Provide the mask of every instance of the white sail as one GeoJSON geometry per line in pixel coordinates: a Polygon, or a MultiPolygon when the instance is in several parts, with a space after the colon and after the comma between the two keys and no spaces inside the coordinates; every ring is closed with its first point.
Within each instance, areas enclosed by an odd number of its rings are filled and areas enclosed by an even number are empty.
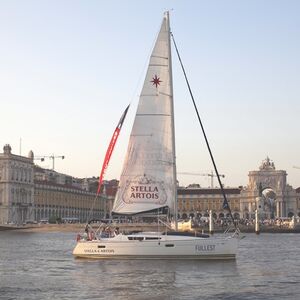
{"type": "Polygon", "coordinates": [[[173,210],[176,190],[174,132],[173,101],[170,43],[170,34],[168,14],[165,14],[160,31],[150,59],[148,68],[145,80],[140,97],[136,115],[133,126],[117,194],[113,208],[113,212],[121,214],[133,214],[152,210],[167,206],[173,210]]]}

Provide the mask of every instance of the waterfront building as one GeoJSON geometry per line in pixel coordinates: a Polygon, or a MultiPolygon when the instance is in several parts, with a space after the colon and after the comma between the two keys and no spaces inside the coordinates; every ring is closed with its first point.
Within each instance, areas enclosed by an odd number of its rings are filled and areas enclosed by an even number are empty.
{"type": "MultiPolygon", "coordinates": [[[[211,188],[189,187],[185,188],[180,186],[178,189],[178,207],[179,217],[183,219],[197,217],[195,218],[208,217],[209,215],[209,211],[212,210],[214,219],[228,217],[228,211],[223,209],[223,201],[224,201],[221,189],[215,188],[211,188]]],[[[239,219],[240,217],[240,198],[241,188],[224,188],[226,196],[231,208],[234,218],[239,219]]]]}
{"type": "Polygon", "coordinates": [[[33,220],[34,216],[33,212],[34,208],[34,173],[33,169],[34,165],[33,160],[33,152],[30,150],[28,157],[21,156],[12,154],[10,145],[6,144],[3,149],[3,153],[0,153],[0,224],[5,224],[10,223],[21,224],[27,220],[33,220]]]}
{"type": "Polygon", "coordinates": [[[101,219],[104,215],[104,209],[107,201],[105,194],[97,197],[95,191],[90,187],[87,179],[73,178],[72,176],[56,172],[55,170],[44,169],[34,164],[34,153],[30,151],[28,157],[19,156],[11,153],[11,147],[8,145],[4,145],[4,154],[0,154],[0,224],[4,224],[11,223],[19,225],[29,221],[54,220],[68,220],[84,222],[91,219],[101,219]]]}
{"type": "MultiPolygon", "coordinates": [[[[83,178],[77,178],[51,170],[42,168],[34,164],[34,153],[30,151],[28,157],[21,156],[12,154],[10,146],[5,144],[2,155],[0,152],[0,224],[12,223],[21,224],[27,221],[37,221],[53,219],[86,221],[92,219],[109,218],[118,186],[118,180],[107,180],[103,182],[100,195],[96,197],[99,177],[83,178]]],[[[249,179],[248,185],[244,187],[226,187],[225,192],[235,219],[253,219],[255,210],[259,207],[264,218],[276,218],[300,216],[300,187],[294,190],[287,182],[287,173],[283,170],[276,170],[274,163],[267,157],[261,164],[258,170],[250,171],[248,175],[249,179]]],[[[202,188],[197,183],[186,187],[178,187],[178,211],[180,219],[208,217],[209,210],[212,210],[214,218],[228,217],[228,211],[223,209],[223,198],[220,188],[202,188]]]]}
{"type": "Polygon", "coordinates": [[[87,179],[73,178],[72,176],[56,172],[57,171],[42,168],[38,166],[35,166],[34,171],[35,180],[34,181],[34,216],[36,221],[53,219],[83,222],[93,219],[99,220],[103,217],[104,211],[105,196],[103,195],[96,197],[95,191],[91,188],[87,179]]]}
{"type": "MultiPolygon", "coordinates": [[[[296,216],[300,216],[300,188],[295,189],[287,183],[287,173],[283,170],[276,170],[274,163],[268,157],[261,163],[259,170],[251,171],[248,173],[249,181],[247,187],[231,188],[225,188],[225,192],[233,214],[235,219],[243,218],[244,219],[254,219],[255,210],[260,209],[263,218],[282,218],[296,216]],[[256,200],[260,197],[261,203],[256,200]]],[[[212,210],[214,218],[220,218],[228,216],[228,212],[222,208],[223,200],[221,190],[217,188],[201,188],[199,186],[192,185],[186,188],[178,187],[178,200],[179,216],[183,218],[208,216],[209,210],[212,210]]]]}

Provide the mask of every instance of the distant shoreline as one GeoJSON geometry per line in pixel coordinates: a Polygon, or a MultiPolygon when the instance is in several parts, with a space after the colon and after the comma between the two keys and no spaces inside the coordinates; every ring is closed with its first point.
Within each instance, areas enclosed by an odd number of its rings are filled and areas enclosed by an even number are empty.
{"type": "Polygon", "coordinates": [[[83,231],[84,229],[84,224],[42,224],[38,225],[33,225],[17,226],[13,226],[5,225],[7,226],[0,225],[0,231],[8,231],[12,230],[14,231],[35,232],[76,232],[83,231]]]}
{"type": "MultiPolygon", "coordinates": [[[[5,231],[9,230],[29,232],[75,232],[73,233],[84,232],[85,224],[75,223],[77,224],[48,224],[30,225],[22,226],[0,225],[0,231],[5,231]]],[[[120,230],[129,231],[157,231],[157,225],[153,224],[138,224],[132,223],[126,224],[116,224],[116,226],[120,227],[120,230]]],[[[261,226],[260,233],[300,233],[300,228],[299,226],[294,229],[286,228],[282,227],[268,226],[261,226]]],[[[254,233],[255,231],[253,226],[239,226],[241,233],[254,233]]],[[[220,233],[224,232],[225,228],[215,227],[214,230],[215,233],[220,233]]],[[[207,227],[203,228],[197,228],[194,230],[206,233],[208,232],[208,228],[207,227]]],[[[98,224],[93,224],[94,229],[98,228],[98,224]]],[[[162,227],[160,230],[164,230],[162,227]]]]}

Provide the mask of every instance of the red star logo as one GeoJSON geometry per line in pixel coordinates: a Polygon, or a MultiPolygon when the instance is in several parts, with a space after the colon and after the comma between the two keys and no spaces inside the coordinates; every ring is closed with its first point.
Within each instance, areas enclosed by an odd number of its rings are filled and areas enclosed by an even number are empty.
{"type": "Polygon", "coordinates": [[[157,89],[158,84],[159,86],[161,82],[162,82],[159,77],[158,78],[156,74],[153,78],[154,79],[150,82],[154,83],[152,84],[156,86],[157,89]]]}

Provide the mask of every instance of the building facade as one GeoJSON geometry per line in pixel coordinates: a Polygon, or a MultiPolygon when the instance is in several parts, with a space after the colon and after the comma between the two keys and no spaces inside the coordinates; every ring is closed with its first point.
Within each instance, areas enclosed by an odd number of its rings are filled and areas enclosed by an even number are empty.
{"type": "MultiPolygon", "coordinates": [[[[93,219],[110,218],[113,203],[118,187],[118,180],[103,181],[100,195],[96,196],[98,185],[98,177],[80,179],[48,169],[44,169],[34,164],[34,156],[32,150],[27,157],[11,154],[11,148],[8,144],[3,147],[4,152],[0,156],[0,224],[12,223],[17,224],[22,224],[28,220],[35,221],[54,219],[75,219],[82,222],[93,219]]],[[[294,190],[287,182],[287,173],[283,170],[276,170],[274,163],[267,157],[261,164],[258,170],[248,172],[249,180],[247,187],[231,188],[225,188],[225,193],[235,219],[253,219],[256,208],[260,210],[265,218],[275,218],[300,216],[300,188],[294,190]]],[[[217,188],[202,188],[198,185],[192,185],[188,187],[178,187],[178,213],[180,218],[198,218],[208,216],[210,210],[212,210],[214,218],[228,217],[228,211],[223,209],[223,198],[221,190],[217,188]]]]}
{"type": "MultiPolygon", "coordinates": [[[[221,190],[216,188],[184,188],[180,187],[182,188],[178,188],[178,208],[179,218],[185,219],[188,218],[194,218],[209,217],[209,211],[212,210],[214,219],[228,217],[228,211],[223,209],[223,196],[221,190]]],[[[237,188],[225,188],[225,193],[233,214],[234,218],[239,219],[240,217],[240,197],[241,189],[237,188]]]]}
{"type": "Polygon", "coordinates": [[[103,217],[103,210],[104,202],[101,197],[97,197],[94,191],[89,189],[89,185],[85,179],[74,178],[69,175],[59,173],[53,170],[45,169],[35,165],[34,170],[34,217],[36,221],[54,219],[56,218],[64,220],[85,222],[92,219],[99,219],[103,217]]]}
{"type": "Polygon", "coordinates": [[[39,221],[53,219],[83,222],[93,219],[99,219],[103,217],[103,210],[100,199],[96,198],[95,194],[72,186],[65,185],[44,181],[35,181],[34,188],[34,220],[39,221]]]}
{"type": "MultiPolygon", "coordinates": [[[[283,170],[276,170],[274,163],[267,157],[261,164],[258,170],[250,171],[248,175],[249,181],[247,187],[233,188],[225,188],[225,192],[233,215],[235,219],[243,218],[244,219],[254,219],[255,210],[259,209],[263,218],[282,218],[296,216],[300,216],[300,188],[294,190],[287,182],[287,173],[283,170]]],[[[223,210],[223,197],[220,189],[206,188],[188,188],[178,188],[178,209],[180,218],[208,216],[209,210],[212,210],[214,218],[221,218],[228,215],[228,211],[223,210]]]]}
{"type": "Polygon", "coordinates": [[[7,224],[11,223],[19,225],[29,221],[54,220],[75,220],[81,222],[85,222],[92,219],[100,219],[104,217],[104,209],[107,202],[105,195],[97,196],[95,192],[86,179],[73,178],[72,176],[59,173],[53,170],[44,169],[34,164],[34,155],[31,150],[28,157],[19,156],[11,153],[11,147],[5,144],[3,154],[0,154],[0,224],[7,224]]]}
{"type": "Polygon", "coordinates": [[[15,224],[21,224],[27,220],[32,220],[34,217],[34,173],[33,154],[30,150],[28,157],[25,157],[12,154],[10,145],[5,145],[2,154],[0,154],[0,224],[14,223],[15,224]]]}

